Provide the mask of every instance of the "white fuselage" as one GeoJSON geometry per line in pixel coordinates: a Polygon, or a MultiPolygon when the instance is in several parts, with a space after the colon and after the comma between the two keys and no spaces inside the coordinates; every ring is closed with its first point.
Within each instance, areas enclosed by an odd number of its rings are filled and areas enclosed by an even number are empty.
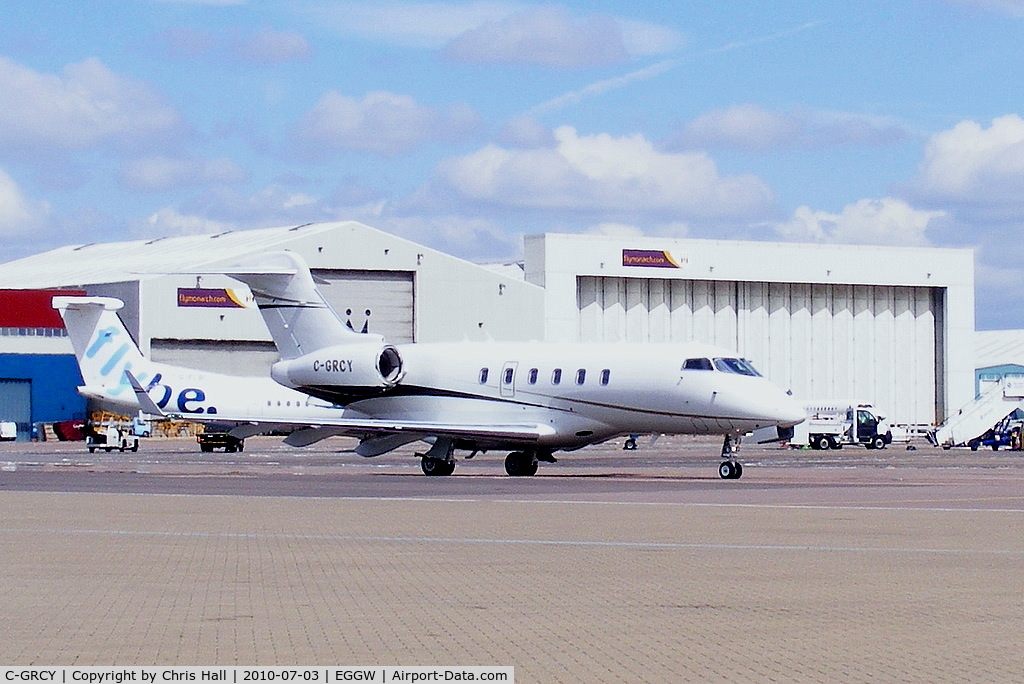
{"type": "MultiPolygon", "coordinates": [[[[403,361],[403,374],[396,385],[374,396],[349,403],[345,415],[395,420],[476,424],[537,424],[550,429],[534,443],[552,449],[572,449],[623,434],[740,434],[767,425],[797,423],[805,414],[792,398],[762,377],[718,370],[689,370],[682,367],[688,358],[714,359],[735,354],[700,344],[423,343],[397,346],[403,361]]],[[[482,437],[473,444],[482,448],[498,447],[482,437]]],[[[333,361],[323,357],[317,366],[333,361]]],[[[325,383],[318,388],[330,387],[326,372],[325,383]]]]}

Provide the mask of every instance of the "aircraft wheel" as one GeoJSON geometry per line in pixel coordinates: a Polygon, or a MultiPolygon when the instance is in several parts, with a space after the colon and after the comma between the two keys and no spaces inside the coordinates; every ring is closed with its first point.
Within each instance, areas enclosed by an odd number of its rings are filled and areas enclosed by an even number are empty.
{"type": "Polygon", "coordinates": [[[512,452],[505,458],[505,468],[508,475],[513,477],[522,476],[531,476],[535,475],[538,469],[538,461],[530,454],[522,452],[512,452]]]}
{"type": "Polygon", "coordinates": [[[722,461],[719,467],[719,474],[722,479],[739,479],[742,474],[742,466],[739,462],[732,460],[722,461]]]}
{"type": "Polygon", "coordinates": [[[447,476],[453,474],[455,467],[455,463],[435,458],[423,456],[421,460],[421,468],[424,474],[428,476],[447,476]]]}

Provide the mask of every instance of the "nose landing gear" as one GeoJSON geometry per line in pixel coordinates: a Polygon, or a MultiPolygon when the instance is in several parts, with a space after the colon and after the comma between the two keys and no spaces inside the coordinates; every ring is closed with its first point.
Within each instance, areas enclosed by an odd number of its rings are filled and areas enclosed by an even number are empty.
{"type": "Polygon", "coordinates": [[[721,455],[724,460],[719,467],[719,474],[722,479],[739,479],[742,474],[742,465],[734,457],[739,451],[740,440],[739,436],[735,438],[731,435],[725,434],[721,455]]]}

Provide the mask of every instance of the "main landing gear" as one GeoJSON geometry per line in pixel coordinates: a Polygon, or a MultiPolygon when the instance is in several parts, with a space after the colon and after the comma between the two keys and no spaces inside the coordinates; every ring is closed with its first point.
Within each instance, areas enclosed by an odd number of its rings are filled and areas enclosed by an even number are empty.
{"type": "Polygon", "coordinates": [[[427,453],[417,455],[421,456],[421,469],[426,476],[448,476],[454,472],[456,464],[454,458],[454,442],[449,439],[437,439],[427,453]]]}
{"type": "Polygon", "coordinates": [[[509,453],[505,460],[505,468],[508,475],[513,477],[520,476],[532,476],[536,474],[540,461],[555,463],[557,461],[550,452],[542,450],[528,450],[509,453]]]}
{"type": "Polygon", "coordinates": [[[742,474],[742,465],[733,457],[739,450],[740,438],[727,434],[725,436],[721,455],[724,460],[719,467],[719,474],[722,479],[739,479],[742,474]]]}
{"type": "MultiPolygon", "coordinates": [[[[450,440],[437,439],[426,454],[417,454],[421,459],[421,469],[426,476],[448,476],[454,472],[456,464],[454,457],[454,442],[450,440]]],[[[530,450],[510,452],[505,460],[505,470],[509,476],[531,476],[536,475],[540,461],[553,463],[557,461],[550,451],[541,449],[530,449],[530,450]]]]}

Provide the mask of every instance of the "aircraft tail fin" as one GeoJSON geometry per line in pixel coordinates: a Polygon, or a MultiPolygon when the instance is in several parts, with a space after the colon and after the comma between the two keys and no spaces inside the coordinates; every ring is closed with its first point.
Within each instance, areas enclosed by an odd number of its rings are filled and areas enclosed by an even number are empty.
{"type": "Polygon", "coordinates": [[[363,342],[380,337],[357,333],[345,325],[322,296],[304,259],[295,252],[281,251],[248,260],[239,268],[231,267],[218,271],[246,283],[252,292],[262,315],[283,360],[293,359],[325,347],[348,342],[363,342]]]}
{"type": "Polygon", "coordinates": [[[110,393],[117,394],[126,389],[130,389],[123,376],[124,369],[134,369],[136,374],[145,377],[145,371],[149,363],[143,356],[138,347],[116,312],[124,306],[122,301],[110,297],[57,296],[52,299],[52,307],[58,310],[64,322],[76,356],[86,387],[106,387],[110,393]]]}

